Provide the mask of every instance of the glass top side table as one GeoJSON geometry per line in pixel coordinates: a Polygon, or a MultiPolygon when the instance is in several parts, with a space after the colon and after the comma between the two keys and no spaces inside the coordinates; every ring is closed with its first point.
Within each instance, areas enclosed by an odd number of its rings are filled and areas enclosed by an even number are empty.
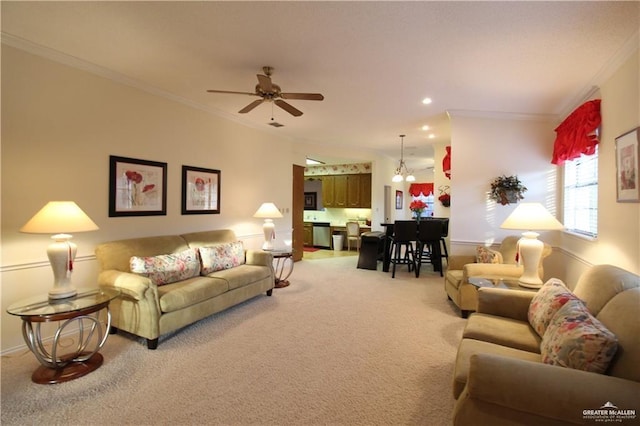
{"type": "Polygon", "coordinates": [[[268,250],[272,255],[275,262],[274,268],[275,276],[275,288],[283,288],[290,285],[288,279],[293,271],[294,264],[293,259],[293,252],[291,248],[276,249],[268,250]]]}
{"type": "Polygon", "coordinates": [[[111,323],[111,314],[108,307],[110,302],[121,294],[118,290],[94,288],[79,288],[77,295],[65,299],[49,300],[46,294],[24,299],[10,305],[7,309],[8,314],[18,316],[23,320],[22,327],[23,336],[27,345],[42,365],[31,375],[34,382],[42,384],[49,384],[65,382],[83,376],[100,367],[104,361],[99,351],[105,344],[111,323]],[[71,352],[63,354],[58,353],[64,348],[61,344],[65,328],[76,325],[77,343],[71,352]],[[51,344],[44,344],[41,325],[49,322],[59,322],[51,344]],[[106,323],[103,329],[100,319],[100,312],[106,309],[106,323]]]}

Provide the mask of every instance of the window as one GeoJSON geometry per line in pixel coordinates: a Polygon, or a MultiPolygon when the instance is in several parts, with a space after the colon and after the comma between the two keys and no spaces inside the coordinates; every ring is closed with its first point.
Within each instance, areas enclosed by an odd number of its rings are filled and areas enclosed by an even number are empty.
{"type": "Polygon", "coordinates": [[[598,188],[598,151],[597,144],[595,154],[587,156],[582,155],[578,159],[564,162],[564,213],[563,220],[566,231],[590,237],[597,238],[598,188]]]}

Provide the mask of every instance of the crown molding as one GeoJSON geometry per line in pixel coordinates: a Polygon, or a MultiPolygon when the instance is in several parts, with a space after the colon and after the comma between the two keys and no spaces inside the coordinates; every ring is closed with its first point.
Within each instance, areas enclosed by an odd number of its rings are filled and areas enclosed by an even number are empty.
{"type": "Polygon", "coordinates": [[[567,116],[575,109],[583,103],[593,98],[599,97],[599,92],[600,86],[610,79],[613,75],[640,47],[640,30],[637,30],[620,48],[612,57],[594,76],[585,87],[585,88],[563,106],[558,115],[559,121],[564,119],[567,116]]]}
{"type": "Polygon", "coordinates": [[[533,121],[544,122],[554,120],[557,116],[553,114],[536,114],[516,113],[508,112],[488,111],[472,110],[450,109],[445,111],[450,119],[456,117],[485,118],[489,119],[510,120],[533,121]]]}
{"type": "Polygon", "coordinates": [[[134,88],[165,99],[182,104],[189,107],[203,111],[236,123],[240,125],[258,130],[264,132],[282,135],[275,129],[270,128],[266,129],[258,124],[249,123],[242,121],[238,117],[233,114],[192,101],[163,90],[109,69],[59,51],[32,42],[5,32],[0,32],[0,43],[52,61],[105,78],[114,82],[134,88]]]}

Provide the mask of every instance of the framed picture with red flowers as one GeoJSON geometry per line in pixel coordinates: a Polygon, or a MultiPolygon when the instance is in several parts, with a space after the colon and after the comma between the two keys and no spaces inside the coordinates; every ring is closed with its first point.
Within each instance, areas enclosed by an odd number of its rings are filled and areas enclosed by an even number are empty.
{"type": "Polygon", "coordinates": [[[220,170],[216,170],[182,165],[182,214],[220,214],[220,184],[221,174],[220,170]]]}
{"type": "Polygon", "coordinates": [[[115,156],[110,156],[109,206],[109,217],[126,216],[166,215],[167,169],[167,163],[115,156]]]}

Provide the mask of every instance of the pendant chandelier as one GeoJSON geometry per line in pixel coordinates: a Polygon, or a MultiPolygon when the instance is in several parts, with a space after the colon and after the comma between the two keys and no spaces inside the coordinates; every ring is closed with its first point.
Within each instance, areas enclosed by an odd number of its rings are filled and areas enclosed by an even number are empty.
{"type": "Polygon", "coordinates": [[[392,179],[393,182],[401,182],[404,180],[408,182],[415,182],[415,177],[411,174],[407,168],[403,158],[403,154],[404,148],[403,143],[403,139],[406,135],[400,135],[401,141],[401,157],[399,165],[396,169],[395,174],[392,179]]]}

